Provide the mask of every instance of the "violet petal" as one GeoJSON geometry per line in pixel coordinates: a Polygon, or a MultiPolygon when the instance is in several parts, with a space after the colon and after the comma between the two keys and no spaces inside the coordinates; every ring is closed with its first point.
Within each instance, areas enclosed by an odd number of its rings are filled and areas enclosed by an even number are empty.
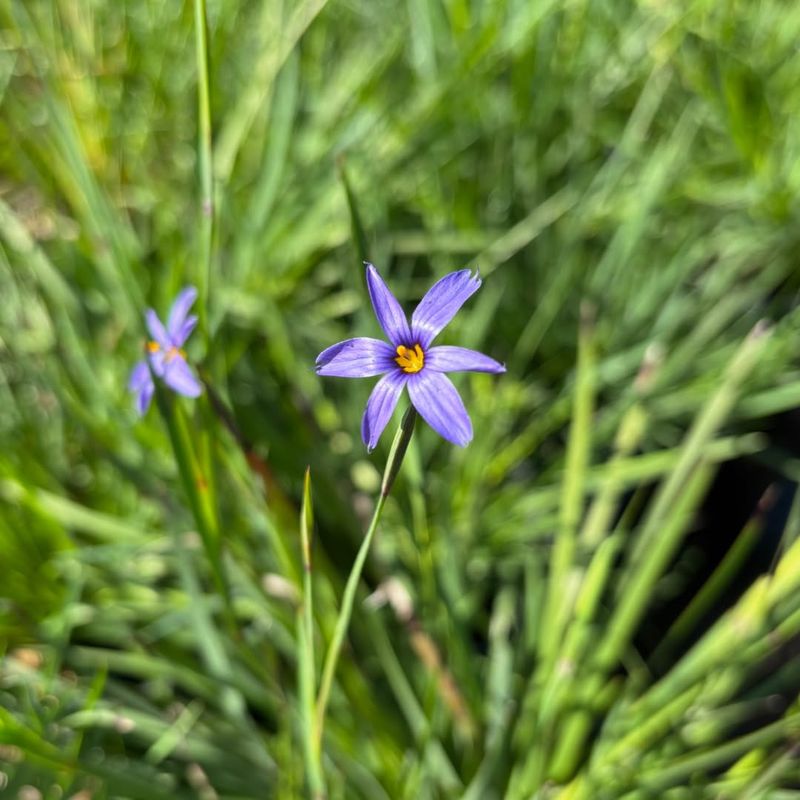
{"type": "Polygon", "coordinates": [[[390,345],[383,341],[364,337],[359,337],[342,341],[326,349],[316,358],[316,372],[324,376],[347,377],[369,377],[382,374],[396,367],[394,360],[395,352],[390,345]]]}
{"type": "Polygon", "coordinates": [[[165,369],[166,353],[164,350],[159,350],[150,354],[149,357],[151,367],[154,374],[159,377],[163,377],[165,369]]]}
{"type": "Polygon", "coordinates": [[[362,438],[369,451],[373,450],[390,419],[395,409],[403,387],[410,376],[398,369],[385,375],[375,386],[368,400],[362,420],[362,438]]]}
{"type": "Polygon", "coordinates": [[[144,415],[148,409],[150,405],[155,389],[154,383],[151,380],[148,384],[141,387],[138,392],[136,398],[136,405],[137,411],[140,415],[144,415]]]}
{"type": "Polygon", "coordinates": [[[425,350],[437,334],[449,323],[467,299],[481,287],[481,280],[468,269],[465,269],[448,274],[433,285],[421,300],[412,315],[411,331],[414,342],[419,342],[425,350]]]}
{"type": "Polygon", "coordinates": [[[169,314],[167,324],[167,332],[173,345],[178,347],[182,346],[188,333],[181,339],[182,330],[186,321],[189,310],[195,301],[198,293],[196,288],[192,286],[188,286],[179,293],[172,305],[169,314]]]}
{"type": "Polygon", "coordinates": [[[170,349],[172,343],[161,321],[153,309],[148,309],[145,314],[146,323],[149,331],[155,342],[165,351],[170,349]]]}
{"type": "Polygon", "coordinates": [[[143,386],[153,382],[150,371],[145,361],[141,361],[136,364],[131,372],[128,383],[128,389],[133,392],[137,392],[141,390],[143,386]]]}
{"type": "Polygon", "coordinates": [[[180,394],[189,397],[196,397],[200,395],[202,391],[202,386],[183,357],[176,355],[165,363],[163,380],[171,389],[180,394]]]}
{"type": "Polygon", "coordinates": [[[458,392],[450,380],[442,373],[425,369],[418,373],[411,375],[408,381],[408,388],[411,401],[416,409],[429,425],[445,439],[459,446],[465,446],[471,441],[473,434],[471,421],[458,392]]]}
{"type": "Polygon", "coordinates": [[[198,321],[198,317],[194,315],[188,315],[172,340],[175,347],[182,347],[196,326],[198,321]]]}
{"type": "Polygon", "coordinates": [[[429,349],[425,354],[424,368],[440,372],[466,371],[496,373],[502,373],[506,371],[505,365],[482,353],[466,348],[455,346],[437,346],[429,349]]]}
{"type": "Polygon", "coordinates": [[[411,334],[406,317],[398,301],[386,285],[376,269],[372,264],[366,263],[366,270],[367,286],[376,316],[388,339],[395,345],[412,345],[411,334]]]}

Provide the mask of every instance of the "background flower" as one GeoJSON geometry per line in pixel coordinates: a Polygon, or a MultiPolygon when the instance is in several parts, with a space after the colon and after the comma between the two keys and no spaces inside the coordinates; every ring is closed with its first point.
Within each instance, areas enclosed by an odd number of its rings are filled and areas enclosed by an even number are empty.
{"type": "Polygon", "coordinates": [[[198,397],[202,390],[202,386],[187,362],[183,346],[197,323],[197,316],[188,313],[197,296],[197,289],[190,285],[181,291],[171,306],[166,328],[153,309],[147,309],[145,316],[148,329],[153,339],[147,343],[148,358],[137,363],[130,374],[128,388],[135,396],[136,408],[141,415],[149,408],[155,388],[152,377],[153,373],[175,392],[188,397],[198,397]]]}

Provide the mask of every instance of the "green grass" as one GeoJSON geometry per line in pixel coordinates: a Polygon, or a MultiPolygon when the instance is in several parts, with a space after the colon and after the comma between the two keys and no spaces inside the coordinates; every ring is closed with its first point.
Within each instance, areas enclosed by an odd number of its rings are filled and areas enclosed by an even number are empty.
{"type": "MultiPolygon", "coordinates": [[[[744,455],[796,481],[800,464],[770,433],[773,416],[800,406],[797,248],[800,243],[800,9],[788,3],[465,0],[125,3],[12,0],[0,9],[0,785],[11,798],[31,784],[46,798],[89,793],[96,798],[461,798],[741,798],[781,800],[799,796],[800,776],[793,754],[800,727],[795,666],[780,657],[800,635],[800,506],[790,513],[776,566],[690,647],[694,623],[734,579],[724,568],[665,636],[657,666],[639,656],[634,639],[651,611],[682,579],[674,565],[720,463],[744,455]],[[392,430],[369,456],[358,427],[371,382],[317,378],[313,359],[325,346],[351,335],[378,335],[363,280],[363,259],[373,260],[409,308],[438,276],[465,265],[479,268],[485,283],[441,338],[489,353],[508,365],[504,376],[464,375],[456,379],[472,416],[476,438],[461,451],[419,421],[358,581],[318,745],[315,704],[351,568],[379,496],[392,430]],[[164,394],[142,421],[134,413],[125,382],[144,342],[143,308],[165,312],[179,287],[199,286],[201,326],[188,352],[233,415],[237,436],[220,421],[207,394],[193,403],[164,394]]],[[[738,535],[747,548],[762,532],[756,515],[738,535]]]]}

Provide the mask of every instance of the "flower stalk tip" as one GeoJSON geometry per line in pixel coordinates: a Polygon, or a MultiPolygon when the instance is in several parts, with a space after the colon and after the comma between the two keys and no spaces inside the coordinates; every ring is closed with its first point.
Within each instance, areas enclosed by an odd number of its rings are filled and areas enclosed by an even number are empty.
{"type": "Polygon", "coordinates": [[[414,406],[409,406],[403,417],[401,424],[396,434],[392,444],[383,477],[381,489],[381,497],[388,497],[401,466],[407,449],[410,443],[413,433],[417,415],[414,406]]]}

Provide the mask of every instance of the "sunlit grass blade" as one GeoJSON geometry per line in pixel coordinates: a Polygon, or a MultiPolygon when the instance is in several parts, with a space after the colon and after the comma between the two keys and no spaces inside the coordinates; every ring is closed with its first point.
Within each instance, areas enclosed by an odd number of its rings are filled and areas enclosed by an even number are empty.
{"type": "Polygon", "coordinates": [[[587,307],[583,309],[580,329],[573,413],[569,436],[559,510],[559,525],[552,554],[548,579],[548,590],[540,642],[541,668],[546,675],[552,667],[564,628],[572,612],[572,600],[569,596],[570,576],[575,555],[579,525],[583,514],[585,481],[591,453],[591,426],[594,403],[594,310],[587,307]]]}
{"type": "Polygon", "coordinates": [[[343,156],[338,163],[339,174],[345,192],[351,223],[352,237],[359,262],[364,263],[370,261],[369,246],[357,200],[348,176],[346,162],[343,156]]]}
{"type": "Polygon", "coordinates": [[[676,527],[672,537],[665,535],[663,528],[674,515],[674,508],[695,470],[703,466],[703,449],[722,424],[734,403],[741,385],[755,366],[768,340],[766,327],[761,323],[746,339],[729,364],[720,387],[708,401],[685,439],[680,459],[654,498],[634,547],[629,582],[621,587],[619,604],[604,640],[598,650],[596,663],[609,667],[621,654],[621,650],[645,608],[642,601],[655,580],[665,567],[684,531],[676,527]]]}
{"type": "Polygon", "coordinates": [[[212,152],[207,17],[205,0],[194,0],[195,53],[197,72],[198,139],[197,144],[200,186],[199,225],[200,245],[195,276],[199,297],[198,310],[202,332],[207,342],[210,334],[208,327],[208,313],[211,285],[212,261],[212,249],[214,233],[215,205],[212,152]]]}
{"type": "Polygon", "coordinates": [[[311,492],[311,475],[309,467],[305,474],[302,504],[300,514],[300,531],[303,574],[303,596],[297,612],[297,625],[298,646],[297,663],[301,726],[308,787],[313,798],[326,797],[321,761],[321,737],[315,731],[316,719],[314,705],[316,693],[316,664],[314,652],[314,623],[311,546],[313,527],[313,510],[311,492]]]}

